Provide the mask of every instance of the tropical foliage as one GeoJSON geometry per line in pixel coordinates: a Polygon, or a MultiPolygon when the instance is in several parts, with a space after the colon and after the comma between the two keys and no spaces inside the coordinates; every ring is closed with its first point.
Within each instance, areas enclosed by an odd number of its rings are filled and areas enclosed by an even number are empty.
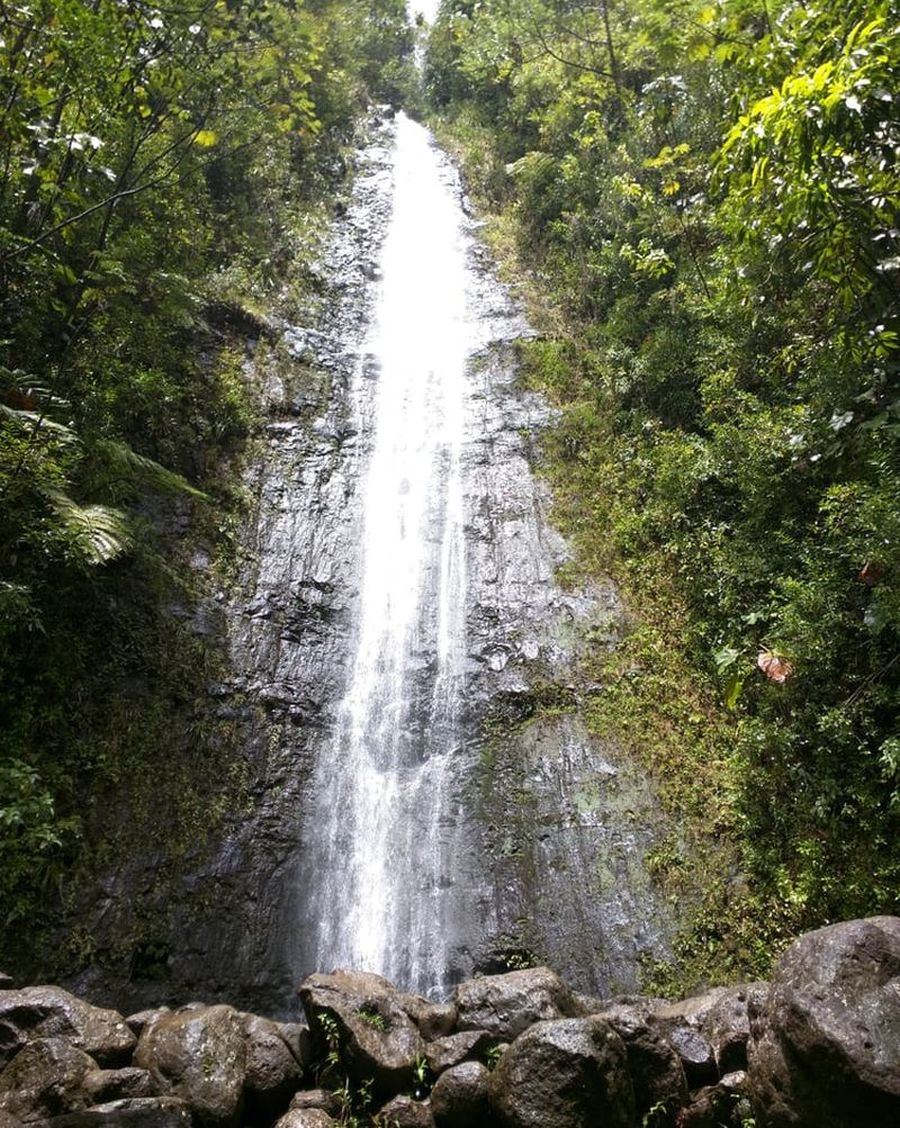
{"type": "Polygon", "coordinates": [[[233,491],[220,456],[241,442],[252,423],[252,411],[228,342],[230,325],[250,323],[284,282],[311,214],[319,214],[346,166],[343,154],[370,100],[397,99],[410,74],[411,35],[400,0],[175,0],[18,0],[0,8],[0,732],[0,900],[7,925],[32,910],[34,889],[74,855],[84,801],[123,769],[115,743],[130,744],[134,771],[173,750],[157,713],[174,713],[210,665],[166,607],[192,598],[185,572],[152,529],[166,527],[167,493],[193,502],[199,527],[225,522],[233,491]],[[147,722],[139,737],[105,732],[112,710],[120,727],[147,722]],[[145,687],[122,707],[110,703],[137,683],[145,687]]]}
{"type": "MultiPolygon", "coordinates": [[[[582,545],[583,559],[621,574],[637,608],[658,622],[670,656],[668,672],[657,662],[658,686],[681,670],[719,693],[711,724],[728,779],[719,815],[708,809],[711,833],[737,842],[745,911],[771,940],[836,917],[896,909],[900,874],[900,765],[897,720],[900,655],[900,398],[898,364],[900,22],[891,3],[823,4],[623,0],[445,0],[430,42],[426,78],[431,101],[461,148],[472,185],[501,218],[551,308],[545,339],[527,350],[526,370],[563,405],[562,421],[546,453],[564,517],[582,545]]],[[[656,746],[660,775],[673,770],[671,742],[684,758],[705,745],[696,717],[656,746]]],[[[645,745],[665,690],[643,697],[645,745]]],[[[682,790],[701,785],[702,766],[682,790]]],[[[721,924],[712,947],[728,942],[721,924]]]]}

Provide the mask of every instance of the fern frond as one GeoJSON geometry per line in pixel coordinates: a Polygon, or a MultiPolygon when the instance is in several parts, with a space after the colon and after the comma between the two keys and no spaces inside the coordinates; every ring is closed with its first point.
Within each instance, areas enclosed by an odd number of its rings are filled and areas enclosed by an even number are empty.
{"type": "Polygon", "coordinates": [[[36,428],[50,433],[61,442],[66,444],[78,442],[78,436],[71,427],[53,420],[38,412],[11,407],[7,404],[0,402],[0,415],[24,428],[36,428]]]}
{"type": "Polygon", "coordinates": [[[45,495],[63,527],[64,533],[84,562],[95,566],[108,563],[127,552],[132,547],[133,539],[127,516],[123,511],[108,506],[96,505],[81,506],[62,491],[47,491],[45,495]]]}
{"type": "Polygon", "coordinates": [[[111,476],[144,481],[163,491],[184,493],[199,499],[206,500],[208,495],[192,486],[183,476],[166,468],[159,463],[134,451],[129,445],[115,440],[105,439],[92,444],[91,453],[100,457],[105,463],[111,476]]]}

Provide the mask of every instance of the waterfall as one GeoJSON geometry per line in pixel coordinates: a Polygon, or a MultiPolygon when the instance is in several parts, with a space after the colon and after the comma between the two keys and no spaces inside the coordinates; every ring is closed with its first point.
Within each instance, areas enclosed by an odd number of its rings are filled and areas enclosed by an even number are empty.
{"type": "Polygon", "coordinates": [[[315,930],[315,967],[347,966],[376,972],[425,992],[440,988],[447,964],[448,852],[452,846],[452,814],[448,811],[447,776],[460,736],[460,711],[464,693],[466,576],[461,458],[465,414],[467,353],[471,347],[466,324],[467,267],[461,211],[450,168],[422,127],[400,114],[395,127],[393,212],[379,258],[380,282],[362,367],[378,376],[371,414],[357,423],[372,442],[364,489],[364,524],[360,531],[361,581],[355,650],[348,688],[339,709],[332,741],[322,749],[314,788],[318,834],[309,909],[315,930]]]}

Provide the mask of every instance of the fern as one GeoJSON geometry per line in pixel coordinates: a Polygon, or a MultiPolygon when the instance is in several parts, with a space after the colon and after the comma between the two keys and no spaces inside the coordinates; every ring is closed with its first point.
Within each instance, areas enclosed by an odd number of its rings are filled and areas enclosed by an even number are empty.
{"type": "Polygon", "coordinates": [[[121,510],[101,505],[81,506],[62,491],[47,491],[45,495],[60,522],[63,533],[83,562],[94,566],[108,563],[127,552],[132,547],[133,539],[126,514],[121,510]]]}
{"type": "Polygon", "coordinates": [[[117,477],[121,479],[141,481],[166,492],[181,492],[198,499],[207,500],[206,494],[190,485],[184,477],[150,458],[140,455],[124,442],[107,439],[94,443],[91,449],[92,457],[97,457],[103,462],[109,478],[117,477]]]}

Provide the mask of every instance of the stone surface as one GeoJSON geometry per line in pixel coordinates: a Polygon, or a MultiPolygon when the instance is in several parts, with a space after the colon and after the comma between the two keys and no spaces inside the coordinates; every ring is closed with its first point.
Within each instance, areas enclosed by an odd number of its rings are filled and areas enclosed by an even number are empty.
{"type": "Polygon", "coordinates": [[[281,1118],[277,1122],[275,1128],[329,1128],[338,1123],[321,1108],[298,1108],[291,1109],[281,1118]]]}
{"type": "Polygon", "coordinates": [[[793,944],[777,963],[764,1004],[751,1007],[751,1038],[749,1046],[749,1073],[752,1098],[765,1123],[773,1128],[865,1128],[895,1128],[900,1122],[900,917],[875,917],[830,926],[805,935],[793,944]]]}
{"type": "Polygon", "coordinates": [[[621,1037],[626,1046],[628,1067],[632,1080],[638,1117],[642,1118],[653,1108],[664,1107],[671,1112],[685,1105],[688,1099],[688,1086],[681,1060],[653,1016],[651,1004],[644,999],[631,1002],[614,1004],[601,1011],[601,1015],[621,1037]]]}
{"type": "Polygon", "coordinates": [[[135,1065],[148,1070],[162,1092],[182,1098],[190,1107],[200,1124],[228,1128],[237,1124],[240,1115],[247,1060],[247,1050],[241,1016],[233,1007],[219,1005],[210,1007],[199,1007],[163,1014],[144,1029],[134,1056],[135,1065]]]}
{"type": "Polygon", "coordinates": [[[678,1128],[721,1128],[732,1125],[737,1128],[750,1118],[751,1110],[744,1096],[748,1076],[741,1070],[724,1075],[716,1085],[704,1087],[692,1093],[690,1103],[679,1113],[678,1128]]]}
{"type": "Polygon", "coordinates": [[[457,1010],[454,1004],[446,1003],[436,1003],[412,994],[399,994],[398,999],[399,1005],[403,1008],[416,1025],[425,1040],[430,1041],[451,1034],[457,1023],[457,1010]]]}
{"type": "Polygon", "coordinates": [[[145,1027],[151,1022],[164,1013],[169,1013],[171,1008],[167,1007],[162,1007],[158,1008],[150,1008],[137,1012],[126,1017],[125,1021],[129,1028],[138,1039],[145,1027]]]}
{"type": "Polygon", "coordinates": [[[327,1048],[327,1034],[324,1023],[334,1022],[342,1066],[350,1078],[360,1085],[371,1079],[376,1093],[386,1099],[414,1085],[417,1058],[424,1057],[424,1044],[418,1029],[398,1001],[398,992],[382,977],[368,973],[339,971],[331,975],[314,975],[307,978],[299,991],[318,1052],[322,1055],[327,1048]]]}
{"type": "Polygon", "coordinates": [[[26,1043],[39,1038],[64,1037],[74,1046],[88,1053],[101,1065],[110,1066],[127,1063],[136,1041],[121,1015],[114,1011],[93,1006],[57,986],[37,986],[11,991],[0,991],[0,1068],[26,1043]]]}
{"type": "Polygon", "coordinates": [[[287,1044],[299,1065],[305,1070],[309,1068],[313,1060],[313,1051],[311,1034],[308,1026],[304,1023],[289,1023],[283,1022],[277,1024],[281,1036],[287,1044]]]}
{"type": "Polygon", "coordinates": [[[668,1041],[679,1057],[689,1087],[695,1088],[714,1083],[719,1078],[713,1048],[705,1036],[698,1031],[686,1026],[677,1026],[668,1032],[668,1041]]]}
{"type": "Polygon", "coordinates": [[[458,1010],[458,1026],[460,1030],[483,1030],[498,1039],[508,1040],[514,1038],[536,1022],[555,1018],[579,1016],[583,1013],[573,994],[563,981],[550,968],[540,967],[472,979],[462,983],[456,988],[455,999],[458,1010]]]}
{"type": "Polygon", "coordinates": [[[603,1018],[593,1017],[540,1021],[517,1038],[499,1060],[490,1082],[492,1105],[506,1128],[595,1128],[599,1124],[607,1128],[635,1128],[634,1094],[627,1068],[627,1053],[621,1038],[603,1018]]]}
{"type": "Polygon", "coordinates": [[[186,1104],[176,1097],[158,1097],[129,1099],[111,1102],[28,1124],[28,1128],[193,1128],[194,1122],[186,1104]]]}
{"type": "Polygon", "coordinates": [[[749,1011],[751,1006],[761,1007],[768,991],[768,983],[757,982],[724,989],[702,1020],[702,1030],[712,1047],[720,1076],[748,1069],[747,1046],[750,1035],[749,1011]]]}
{"type": "Polygon", "coordinates": [[[338,1096],[332,1091],[323,1089],[313,1089],[299,1092],[295,1094],[290,1103],[290,1111],[309,1109],[321,1109],[333,1117],[340,1117],[342,1108],[342,1103],[338,1096]]]}
{"type": "Polygon", "coordinates": [[[378,1123],[386,1128],[434,1128],[434,1120],[431,1109],[428,1104],[416,1100],[406,1095],[398,1095],[380,1109],[378,1115],[378,1123]]]}
{"type": "Polygon", "coordinates": [[[274,1119],[287,1108],[290,1098],[299,1086],[303,1074],[303,1070],[275,1022],[258,1016],[245,1014],[242,1019],[247,1049],[245,1079],[244,1083],[247,1112],[251,1118],[274,1119]]]}
{"type": "Polygon", "coordinates": [[[490,1073],[481,1062],[464,1062],[446,1070],[437,1080],[431,1094],[431,1108],[437,1128],[482,1128],[492,1122],[490,1102],[490,1073]]]}
{"type": "Polygon", "coordinates": [[[149,1071],[135,1067],[126,1067],[118,1070],[103,1070],[93,1069],[84,1075],[83,1085],[93,1104],[102,1104],[125,1099],[149,1097],[156,1095],[153,1081],[149,1071]]]}
{"type": "Polygon", "coordinates": [[[425,1053],[429,1067],[435,1075],[466,1060],[479,1057],[491,1046],[496,1044],[496,1038],[486,1030],[468,1030],[436,1039],[425,1046],[425,1053]]]}
{"type": "Polygon", "coordinates": [[[84,1087],[85,1074],[97,1067],[93,1059],[63,1038],[56,1037],[36,1040],[26,1045],[5,1068],[0,1076],[0,1108],[23,1121],[48,1117],[82,1108],[92,1102],[84,1087]]]}

